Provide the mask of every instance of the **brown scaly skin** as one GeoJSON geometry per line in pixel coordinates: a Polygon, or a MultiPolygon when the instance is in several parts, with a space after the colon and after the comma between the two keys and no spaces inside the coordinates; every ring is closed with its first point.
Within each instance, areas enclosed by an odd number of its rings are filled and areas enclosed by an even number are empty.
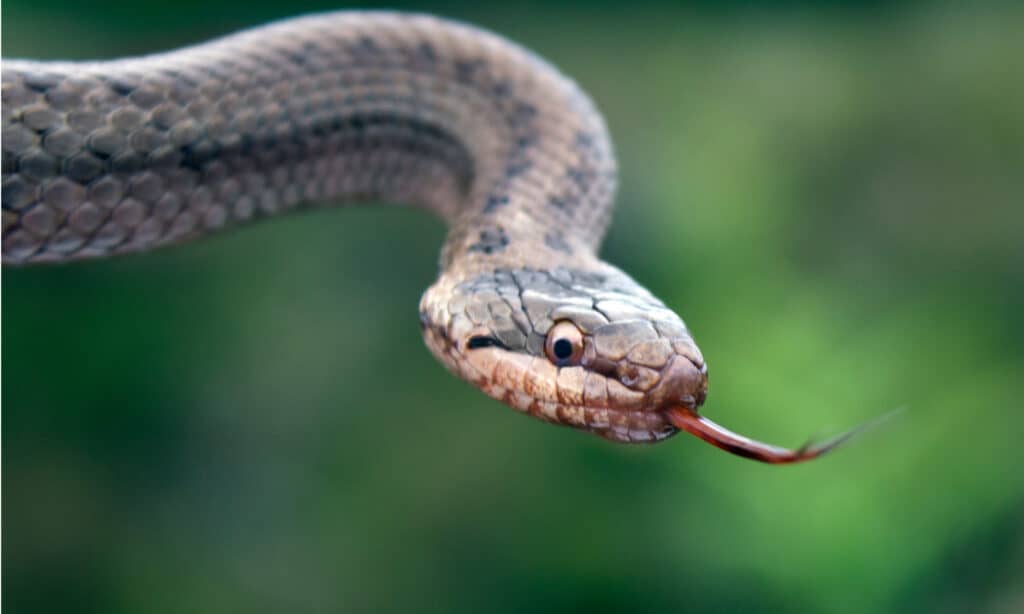
{"type": "Polygon", "coordinates": [[[707,394],[707,366],[682,320],[631,278],[595,256],[610,218],[616,183],[616,163],[603,119],[579,87],[549,64],[513,43],[471,26],[422,15],[346,11],[289,20],[165,54],[107,62],[3,61],[3,263],[17,265],[105,257],[180,243],[223,229],[322,203],[399,202],[430,208],[450,224],[437,282],[422,296],[420,315],[427,346],[451,371],[512,407],[546,421],[571,426],[621,442],[651,442],[685,429],[733,452],[770,462],[803,461],[829,448],[791,452],[739,438],[695,414],[707,394]]]}

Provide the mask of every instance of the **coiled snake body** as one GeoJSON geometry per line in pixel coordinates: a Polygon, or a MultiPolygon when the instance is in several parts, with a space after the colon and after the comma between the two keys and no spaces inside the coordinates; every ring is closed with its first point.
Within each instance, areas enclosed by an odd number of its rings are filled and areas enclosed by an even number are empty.
{"type": "Polygon", "coordinates": [[[791,452],[735,436],[696,413],[707,393],[707,365],[682,320],[621,271],[598,259],[595,253],[608,224],[616,185],[616,164],[605,124],[587,96],[570,80],[537,56],[489,32],[429,16],[371,12],[345,12],[292,19],[165,54],[107,62],[3,61],[3,264],[65,261],[109,256],[179,243],[235,225],[323,203],[381,201],[409,203],[433,210],[451,225],[442,253],[439,279],[423,295],[419,313],[427,346],[448,368],[489,395],[542,420],[576,427],[621,442],[656,442],[684,429],[735,453],[770,462],[790,462],[818,456],[837,442],[791,452]]]}

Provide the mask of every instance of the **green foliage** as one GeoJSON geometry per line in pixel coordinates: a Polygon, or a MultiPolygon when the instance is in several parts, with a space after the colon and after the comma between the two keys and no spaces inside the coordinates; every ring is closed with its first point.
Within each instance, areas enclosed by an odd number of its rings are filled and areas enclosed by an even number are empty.
{"type": "MultiPolygon", "coordinates": [[[[710,361],[712,389],[705,413],[731,428],[783,445],[842,429],[901,406],[906,413],[833,456],[805,465],[775,469],[731,457],[684,435],[655,447],[626,448],[520,417],[447,375],[421,345],[415,311],[419,294],[431,281],[444,227],[423,213],[387,208],[323,211],[247,229],[189,247],[105,262],[4,271],[2,316],[5,604],[19,611],[550,611],[1011,612],[1024,607],[1024,475],[1022,464],[1024,345],[1024,84],[1020,72],[1022,10],[1006,5],[955,10],[936,6],[817,12],[810,8],[681,10],[665,6],[590,9],[574,6],[481,9],[446,5],[437,10],[485,24],[536,49],[578,78],[608,116],[623,168],[620,207],[604,253],[684,315],[710,361]]],[[[267,2],[104,4],[101,9],[12,1],[4,3],[4,55],[93,57],[167,48],[312,7],[267,2]]]]}

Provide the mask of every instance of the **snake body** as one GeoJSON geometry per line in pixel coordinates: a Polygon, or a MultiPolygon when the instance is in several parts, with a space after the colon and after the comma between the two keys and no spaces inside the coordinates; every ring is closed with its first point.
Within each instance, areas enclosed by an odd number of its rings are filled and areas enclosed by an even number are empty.
{"type": "Polygon", "coordinates": [[[609,222],[616,186],[616,163],[606,125],[588,96],[570,79],[531,52],[482,29],[430,16],[379,12],[342,12],[290,19],[170,53],[106,62],[3,61],[3,263],[26,264],[103,257],[184,242],[222,229],[324,203],[397,202],[429,208],[450,224],[437,281],[422,295],[420,318],[427,347],[452,371],[498,400],[543,420],[575,427],[621,442],[658,442],[683,428],[733,452],[773,462],[804,460],[828,448],[790,452],[734,436],[696,413],[707,393],[707,366],[683,320],[631,278],[595,255],[609,222]]]}

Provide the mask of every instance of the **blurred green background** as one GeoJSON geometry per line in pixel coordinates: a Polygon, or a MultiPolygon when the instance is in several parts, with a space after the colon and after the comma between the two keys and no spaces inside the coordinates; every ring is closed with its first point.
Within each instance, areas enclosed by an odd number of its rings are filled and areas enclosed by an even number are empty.
{"type": "MultiPolygon", "coordinates": [[[[3,271],[3,603],[13,612],[238,612],[271,611],[479,612],[557,611],[942,612],[1024,612],[1024,168],[1024,8],[1015,3],[709,3],[705,4],[579,3],[442,3],[409,7],[478,22],[535,49],[580,81],[607,115],[623,168],[619,208],[603,253],[683,314],[709,359],[712,378],[706,414],[751,436],[791,446],[905,405],[910,411],[831,457],[802,466],[774,468],[731,457],[685,435],[654,447],[624,447],[519,416],[448,375],[424,350],[415,317],[419,295],[432,281],[444,227],[424,212],[374,207],[319,212],[258,225],[190,246],[110,261],[3,271]]],[[[3,56],[85,59],[163,50],[304,11],[343,8],[330,2],[6,0],[3,7],[3,56]]]]}

